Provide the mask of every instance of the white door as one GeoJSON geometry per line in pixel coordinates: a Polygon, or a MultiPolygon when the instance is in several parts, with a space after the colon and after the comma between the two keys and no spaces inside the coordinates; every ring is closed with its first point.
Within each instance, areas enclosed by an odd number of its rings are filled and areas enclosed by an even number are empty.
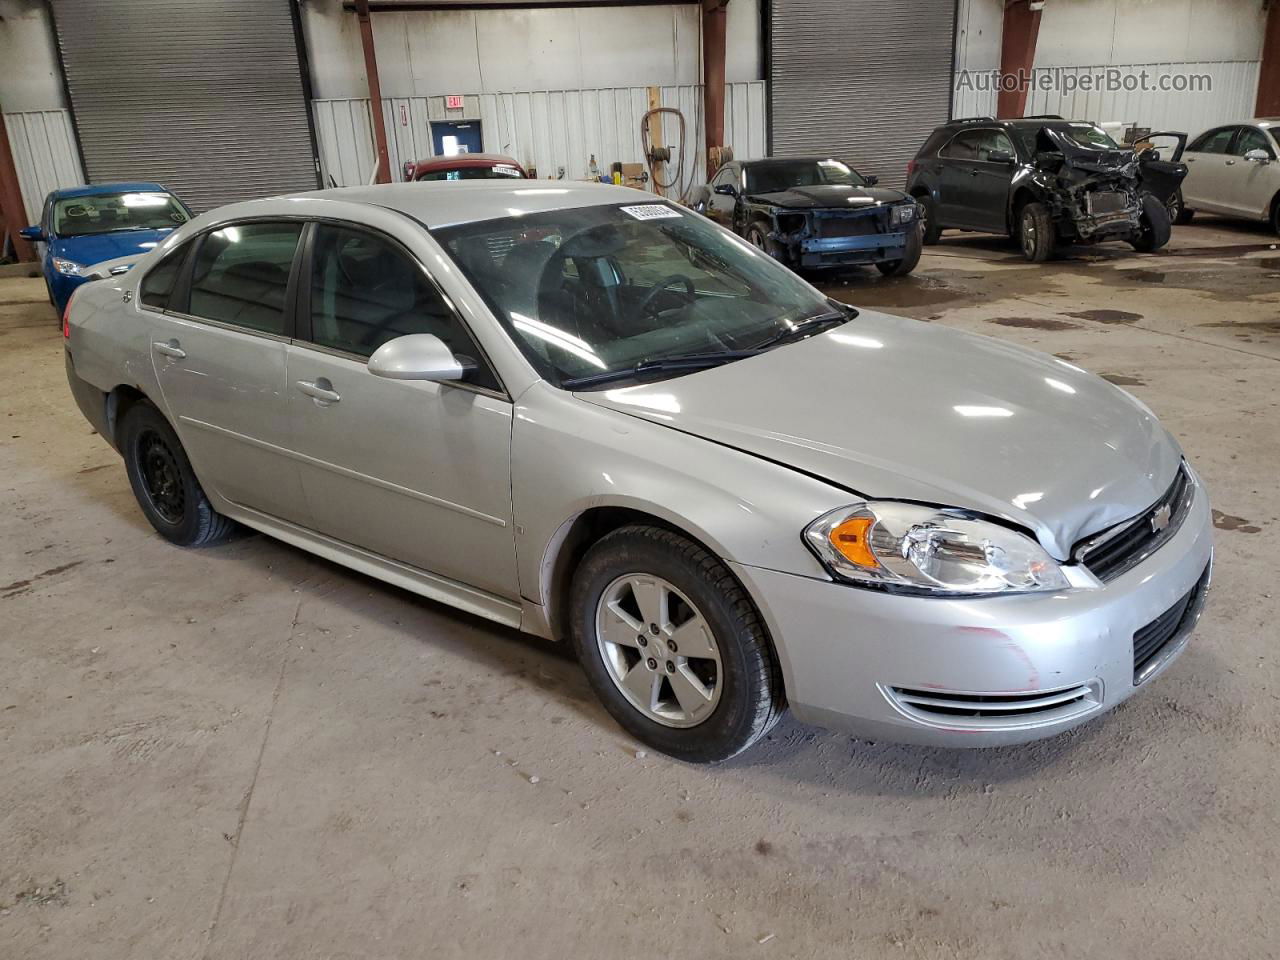
{"type": "Polygon", "coordinates": [[[1234,126],[1224,126],[1204,133],[1190,144],[1182,159],[1188,166],[1188,174],[1182,185],[1184,205],[1193,209],[1207,212],[1228,213],[1233,212],[1229,203],[1231,165],[1227,162],[1234,159],[1229,152],[1238,127],[1234,126]]]}
{"type": "Polygon", "coordinates": [[[1275,146],[1270,137],[1263,129],[1251,126],[1244,126],[1232,149],[1234,163],[1231,167],[1230,191],[1228,198],[1232,210],[1242,216],[1258,219],[1269,217],[1271,200],[1280,192],[1280,167],[1275,146]],[[1262,150],[1268,157],[1266,161],[1245,159],[1245,154],[1262,150]]]}

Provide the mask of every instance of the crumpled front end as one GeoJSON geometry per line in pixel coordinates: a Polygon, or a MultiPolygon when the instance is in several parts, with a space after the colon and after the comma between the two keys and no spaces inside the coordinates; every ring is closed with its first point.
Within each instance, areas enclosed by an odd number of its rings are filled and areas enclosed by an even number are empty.
{"type": "Polygon", "coordinates": [[[772,212],[772,228],[768,238],[775,244],[782,259],[794,266],[816,268],[875,263],[902,259],[910,231],[918,221],[918,209],[914,203],[877,204],[851,209],[776,210],[772,212]]]}
{"type": "Polygon", "coordinates": [[[1042,149],[1037,153],[1035,163],[1047,182],[1045,202],[1061,234],[1082,241],[1131,238],[1141,233],[1142,189],[1139,165],[1136,157],[1129,151],[1084,149],[1054,129],[1046,127],[1041,133],[1042,149]]]}

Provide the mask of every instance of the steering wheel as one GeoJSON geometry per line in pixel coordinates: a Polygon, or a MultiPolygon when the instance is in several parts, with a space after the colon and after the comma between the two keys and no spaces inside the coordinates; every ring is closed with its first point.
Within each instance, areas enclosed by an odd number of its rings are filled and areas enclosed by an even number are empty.
{"type": "Polygon", "coordinates": [[[642,317],[646,315],[659,293],[672,286],[678,284],[683,286],[686,300],[689,304],[693,304],[696,299],[694,284],[687,276],[677,274],[668,276],[656,283],[644,297],[637,307],[638,316],[642,317]]]}

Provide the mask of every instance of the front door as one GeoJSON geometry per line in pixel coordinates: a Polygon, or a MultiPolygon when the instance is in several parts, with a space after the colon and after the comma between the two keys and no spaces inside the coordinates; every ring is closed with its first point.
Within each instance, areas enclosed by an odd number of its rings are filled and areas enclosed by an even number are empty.
{"type": "Polygon", "coordinates": [[[1197,210],[1212,212],[1230,212],[1228,199],[1231,167],[1226,161],[1234,159],[1229,152],[1238,128],[1234,126],[1226,126],[1209,131],[1196,139],[1184,153],[1183,160],[1188,166],[1188,174],[1182,185],[1184,204],[1197,210]]]}
{"type": "Polygon", "coordinates": [[[1275,149],[1267,133],[1257,127],[1243,126],[1232,148],[1228,176],[1228,191],[1226,199],[1232,212],[1252,218],[1260,218],[1268,215],[1271,201],[1280,189],[1280,165],[1277,161],[1275,149]],[[1262,150],[1268,156],[1266,161],[1245,159],[1246,153],[1262,150]]]}
{"type": "Polygon", "coordinates": [[[483,152],[481,129],[481,122],[477,120],[470,121],[434,121],[430,124],[435,156],[453,156],[462,154],[483,152]]]}
{"type": "Polygon", "coordinates": [[[309,332],[287,349],[288,410],[306,498],[319,533],[513,601],[518,598],[510,486],[511,406],[466,330],[418,262],[390,238],[361,229],[325,223],[314,226],[313,252],[298,315],[309,332]],[[434,333],[456,353],[474,358],[477,368],[464,383],[387,380],[369,373],[365,361],[384,342],[412,333],[434,333]]]}
{"type": "Polygon", "coordinates": [[[717,186],[732,186],[739,189],[739,179],[736,167],[726,166],[719,171],[711,183],[712,190],[707,200],[706,216],[725,227],[732,229],[734,225],[734,213],[738,200],[738,196],[714,192],[717,186]]]}
{"type": "Polygon", "coordinates": [[[993,154],[1002,153],[1011,158],[1016,158],[1013,144],[1006,134],[998,129],[983,129],[977,144],[977,156],[970,182],[970,193],[971,213],[974,225],[995,232],[1005,232],[1008,226],[1007,215],[1011,182],[1016,168],[1014,163],[991,160],[993,154]]]}
{"type": "Polygon", "coordinates": [[[143,280],[139,307],[152,321],[150,349],[155,372],[176,430],[202,484],[233,503],[306,526],[310,520],[302,495],[300,473],[290,455],[286,403],[286,345],[291,334],[293,262],[301,228],[299,223],[259,222],[225,226],[198,239],[188,280],[175,277],[187,248],[156,265],[143,280]]]}

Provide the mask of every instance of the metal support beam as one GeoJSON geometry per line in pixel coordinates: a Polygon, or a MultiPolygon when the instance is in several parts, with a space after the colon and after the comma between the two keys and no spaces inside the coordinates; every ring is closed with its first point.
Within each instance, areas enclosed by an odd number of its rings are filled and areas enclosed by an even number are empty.
{"type": "Polygon", "coordinates": [[[370,108],[373,125],[376,155],[375,182],[382,183],[391,182],[389,157],[380,86],[368,0],[357,0],[356,11],[360,29],[370,100],[370,108]]]}
{"type": "MultiPolygon", "coordinates": [[[[1039,2],[1034,10],[1029,0],[1007,0],[1004,8],[1000,71],[1002,79],[1011,77],[1019,80],[1030,76],[1034,63],[1041,15],[1039,2]]],[[[997,118],[1021,118],[1025,114],[1027,95],[1027,89],[1020,84],[1006,91],[1003,83],[997,97],[997,118]]]]}
{"type": "Polygon", "coordinates": [[[708,181],[714,174],[719,162],[719,148],[724,146],[725,91],[726,85],[726,7],[729,0],[704,0],[702,7],[703,77],[705,138],[707,150],[706,163],[708,181]]]}
{"type": "Polygon", "coordinates": [[[1270,0],[1267,4],[1267,16],[1256,104],[1253,116],[1262,117],[1271,117],[1280,116],[1280,0],[1270,0]]]}
{"type": "Polygon", "coordinates": [[[24,205],[6,127],[0,118],[0,253],[5,248],[4,238],[8,237],[14,252],[20,262],[30,262],[36,259],[31,244],[19,235],[18,230],[27,225],[24,205]]]}

